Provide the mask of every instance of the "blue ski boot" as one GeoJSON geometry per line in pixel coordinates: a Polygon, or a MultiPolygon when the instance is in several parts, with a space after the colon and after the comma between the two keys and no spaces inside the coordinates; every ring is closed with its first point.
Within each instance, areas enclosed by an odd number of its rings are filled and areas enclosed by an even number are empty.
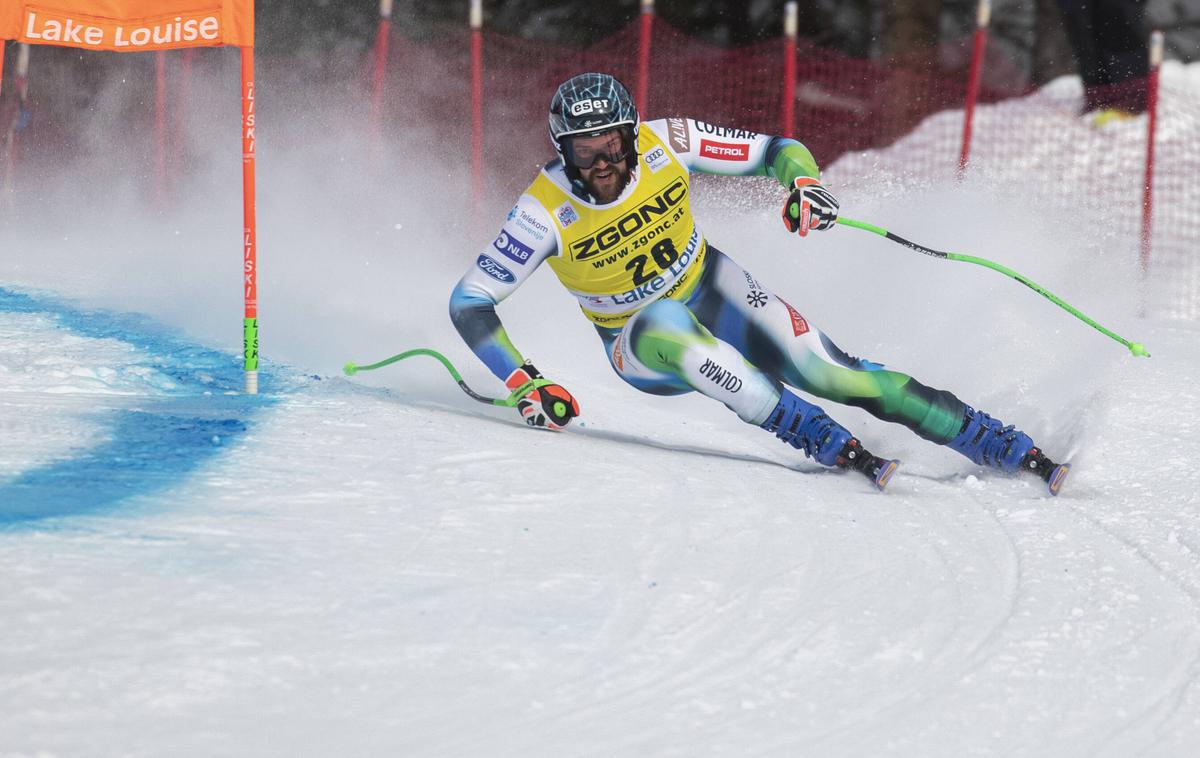
{"type": "Polygon", "coordinates": [[[780,400],[761,427],[773,433],[781,440],[796,448],[823,465],[861,472],[873,481],[878,489],[884,490],[900,461],[879,458],[869,453],[846,429],[826,415],[822,409],[798,397],[787,389],[783,388],[780,400]]]}
{"type": "Polygon", "coordinates": [[[965,411],[963,425],[958,435],[948,445],[977,464],[994,467],[1010,473],[1025,470],[1036,474],[1046,482],[1052,495],[1057,495],[1070,468],[1068,464],[1056,464],[1046,457],[1034,444],[1031,438],[1011,425],[1005,427],[1002,422],[968,406],[965,411]]]}

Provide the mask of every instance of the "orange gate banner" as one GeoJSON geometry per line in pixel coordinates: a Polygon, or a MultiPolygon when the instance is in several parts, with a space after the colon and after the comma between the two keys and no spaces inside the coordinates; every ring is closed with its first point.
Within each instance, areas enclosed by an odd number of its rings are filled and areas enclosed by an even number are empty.
{"type": "Polygon", "coordinates": [[[11,39],[32,44],[46,44],[94,50],[134,52],[204,46],[253,46],[254,28],[254,0],[4,0],[0,5],[0,39],[11,39]]]}

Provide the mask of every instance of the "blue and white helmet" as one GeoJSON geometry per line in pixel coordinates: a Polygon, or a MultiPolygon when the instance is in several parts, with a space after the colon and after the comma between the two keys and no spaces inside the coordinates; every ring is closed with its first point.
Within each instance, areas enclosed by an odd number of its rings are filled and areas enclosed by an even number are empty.
{"type": "Polygon", "coordinates": [[[564,138],[580,135],[592,136],[615,128],[626,128],[628,157],[636,161],[636,141],[639,123],[639,116],[633,100],[625,86],[610,74],[590,72],[577,75],[560,84],[552,98],[549,111],[549,131],[552,142],[560,158],[564,157],[564,138]]]}

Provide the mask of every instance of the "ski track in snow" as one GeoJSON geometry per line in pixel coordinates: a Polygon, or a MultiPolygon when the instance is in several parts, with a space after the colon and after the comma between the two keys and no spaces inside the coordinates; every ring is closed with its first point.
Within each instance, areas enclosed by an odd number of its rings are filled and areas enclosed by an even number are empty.
{"type": "MultiPolygon", "coordinates": [[[[1200,670],[1200,539],[1190,483],[1174,481],[1189,428],[1146,425],[1133,441],[1120,412],[1090,445],[1092,453],[1061,498],[1051,500],[1030,480],[1006,479],[958,465],[949,473],[914,458],[881,496],[858,478],[821,470],[753,431],[729,435],[720,415],[671,428],[671,411],[640,405],[634,432],[604,428],[621,387],[600,387],[590,396],[596,421],[561,435],[533,432],[498,411],[279,370],[269,375],[276,391],[258,400],[223,394],[239,382],[235,358],[190,345],[141,319],[73,308],[8,291],[3,300],[5,416],[17,431],[36,432],[42,415],[93,420],[88,432],[55,441],[1,481],[0,569],[9,588],[0,604],[0,742],[6,752],[171,754],[385,752],[419,755],[1185,755],[1196,735],[1200,670]],[[136,414],[189,420],[207,439],[211,417],[233,433],[207,451],[136,414]],[[143,461],[135,477],[110,462],[176,446],[188,464],[143,461]],[[134,432],[104,413],[135,413],[134,432]],[[1162,439],[1177,436],[1183,447],[1164,457],[1162,439]],[[52,492],[71,494],[73,513],[52,492]]],[[[1156,363],[1152,372],[1117,388],[1131,408],[1186,390],[1186,377],[1156,363]]],[[[1165,361],[1199,362],[1194,331],[1166,325],[1148,330],[1165,361]]]]}

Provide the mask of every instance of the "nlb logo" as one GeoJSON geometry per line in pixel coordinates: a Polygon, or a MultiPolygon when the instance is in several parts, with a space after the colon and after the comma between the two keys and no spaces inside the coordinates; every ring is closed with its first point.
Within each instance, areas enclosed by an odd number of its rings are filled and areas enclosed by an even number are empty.
{"type": "Polygon", "coordinates": [[[524,265],[533,254],[532,248],[526,245],[506,232],[502,231],[493,243],[493,247],[502,254],[519,264],[524,265]]]}
{"type": "Polygon", "coordinates": [[[573,259],[577,261],[587,260],[600,255],[616,246],[642,229],[670,212],[687,196],[687,183],[681,178],[677,178],[674,182],[651,199],[595,233],[572,244],[571,249],[573,259]]]}
{"type": "Polygon", "coordinates": [[[515,276],[501,264],[489,256],[481,254],[476,261],[477,266],[489,276],[503,283],[511,283],[515,281],[515,276]]]}

